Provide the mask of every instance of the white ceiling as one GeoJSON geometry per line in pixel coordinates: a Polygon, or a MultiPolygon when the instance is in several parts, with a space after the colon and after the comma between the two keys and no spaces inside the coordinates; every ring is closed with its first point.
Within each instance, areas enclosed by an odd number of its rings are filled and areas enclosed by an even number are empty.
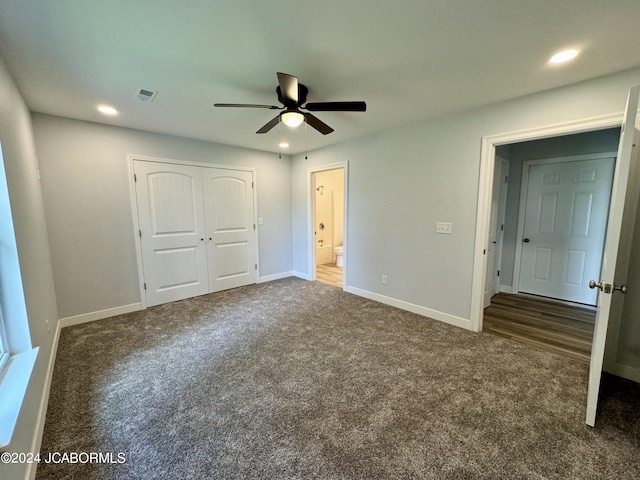
{"type": "Polygon", "coordinates": [[[634,0],[151,0],[0,0],[0,53],[32,111],[277,152],[279,136],[293,144],[288,153],[309,150],[449,113],[585,80],[640,65],[640,1],[634,0]],[[253,133],[278,112],[258,109],[213,109],[213,102],[276,104],[277,70],[294,75],[309,88],[308,102],[366,100],[367,113],[319,112],[315,115],[337,130],[325,137],[309,127],[305,141],[304,126],[295,131],[283,126],[261,136],[253,133]],[[545,63],[552,53],[572,46],[583,51],[573,63],[552,67],[545,63]],[[133,97],[138,87],[159,91],[153,103],[143,103],[133,97]],[[99,103],[111,104],[121,112],[116,118],[105,117],[94,109],[99,103]]]}

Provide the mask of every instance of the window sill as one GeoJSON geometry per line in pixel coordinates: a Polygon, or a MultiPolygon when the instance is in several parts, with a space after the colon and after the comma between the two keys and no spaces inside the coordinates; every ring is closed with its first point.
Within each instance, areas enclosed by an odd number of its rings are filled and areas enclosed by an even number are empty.
{"type": "Polygon", "coordinates": [[[3,370],[0,380],[0,448],[6,447],[10,442],[26,392],[29,381],[37,356],[39,348],[37,347],[28,351],[13,355],[9,359],[3,370]]]}

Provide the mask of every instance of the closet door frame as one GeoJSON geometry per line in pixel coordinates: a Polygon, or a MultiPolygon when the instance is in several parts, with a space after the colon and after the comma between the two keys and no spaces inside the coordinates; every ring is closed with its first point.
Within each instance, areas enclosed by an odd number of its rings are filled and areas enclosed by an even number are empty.
{"type": "MultiPolygon", "coordinates": [[[[134,174],[134,160],[171,164],[231,170],[251,172],[253,177],[254,186],[253,193],[253,210],[254,222],[257,227],[257,206],[258,186],[257,173],[255,168],[241,166],[223,165],[214,163],[204,162],[189,161],[141,155],[127,154],[127,164],[130,192],[130,202],[132,215],[133,229],[135,239],[136,255],[141,308],[143,310],[147,308],[144,271],[142,257],[142,251],[139,233],[139,221],[134,174]]],[[[258,228],[254,229],[255,241],[255,256],[257,267],[257,282],[260,282],[259,236],[258,228]]]]}

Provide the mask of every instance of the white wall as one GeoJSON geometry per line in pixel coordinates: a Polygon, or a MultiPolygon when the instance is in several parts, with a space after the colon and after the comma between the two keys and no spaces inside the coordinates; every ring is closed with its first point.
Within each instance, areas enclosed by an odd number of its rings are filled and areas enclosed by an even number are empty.
{"type": "MultiPolygon", "coordinates": [[[[39,424],[41,403],[46,392],[50,362],[58,316],[41,188],[38,176],[34,141],[30,115],[16,87],[0,59],[0,140],[2,147],[19,259],[32,343],[41,347],[9,449],[12,452],[31,452],[39,450],[40,443],[39,424]],[[49,320],[51,331],[47,331],[45,319],[49,320]]],[[[28,475],[30,464],[8,464],[0,463],[0,479],[21,479],[28,475]]]]}
{"type": "Polygon", "coordinates": [[[140,302],[127,159],[128,154],[256,168],[256,182],[258,214],[265,221],[259,228],[260,275],[264,277],[292,271],[292,250],[290,180],[290,157],[273,154],[164,135],[38,114],[33,114],[33,120],[41,173],[59,310],[62,318],[108,310],[140,302]]]}
{"type": "Polygon", "coordinates": [[[294,156],[292,168],[292,185],[294,248],[294,270],[308,274],[307,250],[306,171],[309,166],[349,160],[348,271],[347,288],[383,296],[420,308],[441,313],[440,317],[464,325],[470,318],[475,228],[479,175],[481,141],[483,137],[623,112],[629,87],[640,82],[640,68],[626,72],[457,114],[344,143],[309,153],[307,162],[302,155],[294,156]],[[452,235],[436,235],[435,228],[437,221],[453,222],[452,235]],[[381,274],[388,275],[389,285],[381,285],[381,274]]]}

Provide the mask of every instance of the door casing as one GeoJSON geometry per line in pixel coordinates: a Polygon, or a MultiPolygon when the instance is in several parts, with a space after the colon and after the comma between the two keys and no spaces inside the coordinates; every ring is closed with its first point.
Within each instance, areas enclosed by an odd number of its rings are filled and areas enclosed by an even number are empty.
{"type": "Polygon", "coordinates": [[[491,199],[496,158],[496,147],[502,145],[546,138],[620,127],[623,120],[623,112],[615,114],[537,128],[482,137],[476,224],[476,233],[474,251],[474,259],[470,321],[470,329],[477,332],[482,330],[484,295],[487,265],[485,252],[487,248],[491,207],[491,199]]]}
{"type": "Polygon", "coordinates": [[[349,254],[348,239],[348,187],[349,183],[348,178],[348,161],[316,166],[307,168],[307,214],[308,224],[307,228],[308,236],[308,250],[307,261],[309,272],[307,280],[316,280],[315,235],[315,191],[313,174],[319,172],[342,169],[344,173],[344,195],[343,242],[344,249],[343,282],[343,290],[346,288],[348,279],[348,258],[349,254]]]}
{"type": "MultiPolygon", "coordinates": [[[[487,277],[485,282],[484,299],[484,307],[489,307],[491,298],[500,291],[500,277],[499,273],[502,262],[502,253],[504,237],[504,230],[506,207],[507,182],[509,174],[509,161],[503,158],[496,158],[496,166],[500,163],[500,167],[495,169],[492,196],[496,194],[496,186],[500,185],[498,189],[499,196],[495,210],[495,218],[492,209],[490,224],[489,236],[487,246],[487,258],[490,263],[487,268],[487,277]],[[501,177],[505,175],[505,182],[500,178],[498,182],[495,177],[499,171],[501,177]],[[491,229],[493,229],[494,246],[490,245],[491,239],[491,229]],[[489,282],[494,282],[495,290],[488,287],[489,282]],[[493,249],[493,255],[489,255],[490,249],[493,249]]],[[[491,198],[492,207],[496,204],[491,198]]]]}

